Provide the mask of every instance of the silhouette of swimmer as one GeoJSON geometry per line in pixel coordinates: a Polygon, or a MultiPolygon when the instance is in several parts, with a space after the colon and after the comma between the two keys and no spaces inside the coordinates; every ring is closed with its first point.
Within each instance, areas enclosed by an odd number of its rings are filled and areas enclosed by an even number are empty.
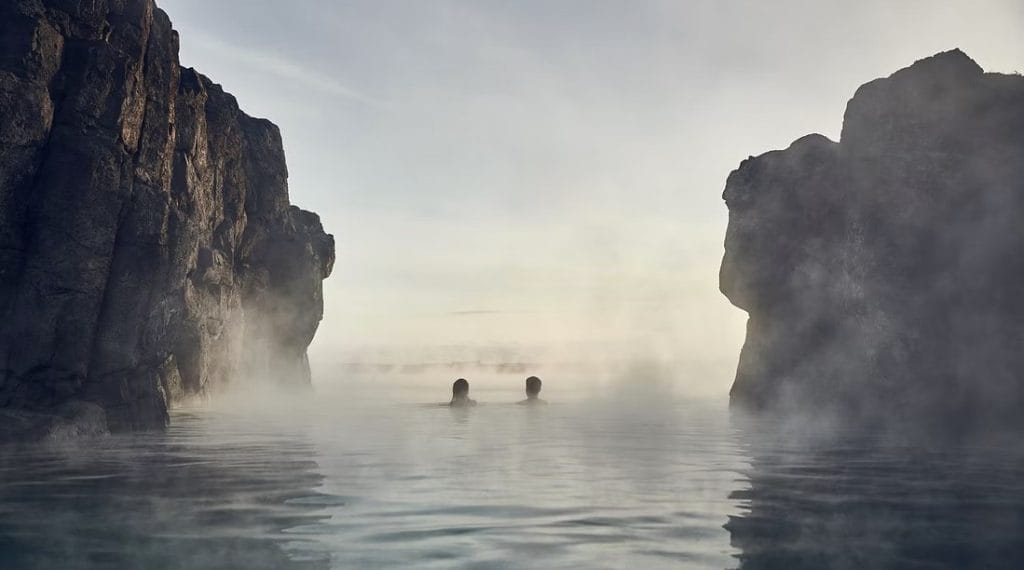
{"type": "Polygon", "coordinates": [[[454,407],[465,407],[478,405],[476,401],[469,398],[468,394],[469,390],[469,384],[467,380],[460,378],[454,382],[452,389],[453,395],[449,406],[454,407]]]}
{"type": "Polygon", "coordinates": [[[542,384],[541,380],[538,377],[532,376],[526,379],[526,389],[527,399],[519,402],[520,405],[526,405],[547,404],[547,402],[539,398],[539,394],[541,390],[542,384]]]}

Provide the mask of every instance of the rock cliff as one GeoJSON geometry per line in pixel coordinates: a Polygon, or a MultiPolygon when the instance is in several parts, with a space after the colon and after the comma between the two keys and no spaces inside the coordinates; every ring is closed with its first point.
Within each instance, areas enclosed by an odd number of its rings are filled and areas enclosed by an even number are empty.
{"type": "Polygon", "coordinates": [[[322,281],[332,272],[334,239],[323,231],[318,216],[290,205],[282,141],[276,125],[241,113],[235,99],[198,72],[178,66],[178,37],[167,16],[149,0],[7,0],[0,9],[0,411],[46,430],[47,418],[94,417],[102,410],[110,430],[159,428],[168,422],[168,407],[180,399],[215,391],[231,382],[249,382],[262,378],[301,385],[310,383],[306,351],[322,316],[322,281]]]}
{"type": "Polygon", "coordinates": [[[859,418],[936,417],[957,425],[978,425],[1020,416],[1024,403],[1024,76],[986,73],[965,54],[956,49],[919,61],[889,77],[863,85],[848,104],[839,143],[814,134],[797,140],[788,149],[746,159],[728,178],[724,195],[730,213],[720,287],[731,302],[749,313],[747,333],[731,395],[733,403],[818,412],[826,408],[859,418]]]}

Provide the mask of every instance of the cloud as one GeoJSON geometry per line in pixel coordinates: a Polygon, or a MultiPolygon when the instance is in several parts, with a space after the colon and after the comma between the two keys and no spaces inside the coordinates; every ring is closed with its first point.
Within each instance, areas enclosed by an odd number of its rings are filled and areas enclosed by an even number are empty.
{"type": "Polygon", "coordinates": [[[511,310],[498,310],[479,309],[475,310],[457,310],[446,312],[446,316],[459,317],[486,316],[513,315],[526,315],[537,314],[537,311],[511,310]]]}
{"type": "Polygon", "coordinates": [[[307,88],[313,89],[329,96],[341,98],[380,109],[385,106],[382,102],[344,84],[326,74],[305,67],[293,61],[275,54],[262,52],[231,45],[208,35],[193,32],[189,36],[189,42],[195,47],[207,52],[211,52],[234,63],[255,69],[263,73],[268,73],[282,79],[298,83],[307,88]]]}

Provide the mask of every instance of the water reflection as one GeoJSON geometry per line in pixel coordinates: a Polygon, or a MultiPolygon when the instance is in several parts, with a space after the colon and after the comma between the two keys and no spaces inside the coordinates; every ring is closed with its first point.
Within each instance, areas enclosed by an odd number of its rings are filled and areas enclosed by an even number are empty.
{"type": "Polygon", "coordinates": [[[1024,457],[1016,446],[983,447],[959,444],[954,446],[899,444],[873,437],[831,436],[813,441],[763,424],[743,422],[741,437],[752,461],[748,485],[730,496],[741,504],[742,514],[729,517],[727,526],[742,569],[899,568],[1024,568],[1024,457]]]}
{"type": "Polygon", "coordinates": [[[484,405],[462,410],[435,405],[360,405],[342,409],[332,400],[281,411],[255,410],[176,416],[168,434],[98,440],[80,448],[0,448],[0,569],[124,569],[531,568],[929,568],[1024,568],[1024,454],[999,451],[1020,446],[921,446],[861,437],[824,437],[812,442],[803,435],[815,430],[780,431],[766,422],[730,422],[725,406],[667,402],[634,406],[615,401],[543,406],[484,405]]]}
{"type": "Polygon", "coordinates": [[[303,531],[316,536],[331,554],[334,568],[621,568],[726,567],[733,562],[727,534],[723,529],[738,466],[745,464],[736,456],[724,408],[681,405],[630,408],[606,403],[552,404],[541,409],[490,403],[459,412],[435,406],[367,407],[321,420],[313,417],[311,433],[319,451],[321,470],[328,475],[321,492],[346,498],[345,508],[329,509],[332,518],[303,531]]]}
{"type": "Polygon", "coordinates": [[[322,480],[308,443],[295,433],[268,434],[234,431],[229,423],[192,422],[179,420],[169,433],[110,439],[90,444],[88,448],[0,449],[0,568],[35,569],[129,568],[162,569],[230,568],[312,570],[329,568],[329,559],[304,542],[288,537],[289,530],[316,523],[325,518],[310,502],[317,503],[315,490],[322,480]]]}

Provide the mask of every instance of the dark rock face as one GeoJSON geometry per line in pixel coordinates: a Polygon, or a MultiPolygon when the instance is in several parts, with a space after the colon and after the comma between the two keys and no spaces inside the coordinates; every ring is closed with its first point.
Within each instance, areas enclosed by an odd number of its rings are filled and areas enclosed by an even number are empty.
{"type": "Polygon", "coordinates": [[[7,0],[0,9],[0,409],[37,413],[81,402],[99,405],[114,431],[165,426],[168,406],[179,399],[214,391],[232,381],[251,381],[255,376],[308,385],[309,373],[305,353],[322,316],[322,280],[331,273],[334,256],[333,236],[325,234],[316,215],[289,205],[285,159],[279,131],[272,123],[244,115],[233,97],[198,72],[178,66],[178,34],[152,0],[7,0]]]}
{"type": "Polygon", "coordinates": [[[724,195],[730,214],[720,289],[734,304],[751,314],[732,395],[733,402],[758,407],[789,407],[816,412],[826,408],[859,417],[909,417],[954,418],[957,426],[1000,421],[1024,411],[1024,131],[1024,77],[986,73],[961,51],[951,51],[924,60],[889,77],[863,85],[848,105],[839,144],[815,134],[798,140],[790,148],[747,159],[729,176],[724,195]]]}

